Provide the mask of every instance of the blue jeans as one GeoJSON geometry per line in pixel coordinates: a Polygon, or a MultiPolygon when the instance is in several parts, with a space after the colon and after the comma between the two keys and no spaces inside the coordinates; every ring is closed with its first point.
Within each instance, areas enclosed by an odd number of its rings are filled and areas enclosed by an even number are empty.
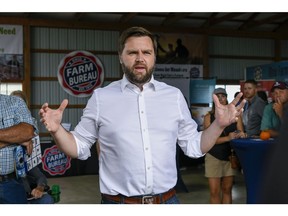
{"type": "Polygon", "coordinates": [[[43,194],[43,196],[41,198],[29,200],[28,203],[29,204],[54,204],[54,201],[51,195],[47,194],[43,194]]]}
{"type": "MultiPolygon", "coordinates": [[[[164,203],[162,204],[180,204],[180,203],[176,195],[173,196],[164,203]]],[[[123,204],[125,203],[121,203],[115,202],[111,200],[107,199],[104,197],[102,197],[101,202],[101,204],[123,204]]]]}
{"type": "Polygon", "coordinates": [[[3,182],[0,182],[0,204],[27,204],[27,202],[26,193],[23,185],[20,180],[15,179],[11,179],[3,182]]]}

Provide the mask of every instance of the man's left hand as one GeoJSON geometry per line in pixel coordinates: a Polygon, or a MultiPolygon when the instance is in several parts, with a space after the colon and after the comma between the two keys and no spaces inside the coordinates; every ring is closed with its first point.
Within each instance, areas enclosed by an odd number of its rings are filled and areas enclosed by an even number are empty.
{"type": "Polygon", "coordinates": [[[219,127],[223,128],[223,129],[233,123],[238,121],[238,117],[242,114],[244,105],[245,105],[246,101],[245,99],[242,100],[240,104],[236,106],[236,105],[240,100],[243,94],[241,91],[234,99],[230,104],[226,105],[222,105],[219,101],[218,97],[214,94],[213,93],[213,98],[215,105],[215,119],[217,122],[219,127]]]}

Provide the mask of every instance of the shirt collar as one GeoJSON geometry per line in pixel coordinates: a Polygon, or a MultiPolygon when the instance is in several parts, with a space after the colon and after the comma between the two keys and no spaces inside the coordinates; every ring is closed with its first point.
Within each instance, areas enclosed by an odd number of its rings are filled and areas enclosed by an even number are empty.
{"type": "Polygon", "coordinates": [[[255,95],[250,102],[250,104],[254,103],[258,97],[259,96],[255,95]]]}
{"type": "MultiPolygon", "coordinates": [[[[152,74],[151,80],[143,86],[145,87],[143,88],[149,88],[155,91],[157,90],[157,81],[155,80],[153,75],[152,74]]],[[[131,86],[136,86],[130,82],[126,77],[124,73],[122,80],[121,81],[121,90],[122,92],[126,89],[124,88],[131,86]]]]}

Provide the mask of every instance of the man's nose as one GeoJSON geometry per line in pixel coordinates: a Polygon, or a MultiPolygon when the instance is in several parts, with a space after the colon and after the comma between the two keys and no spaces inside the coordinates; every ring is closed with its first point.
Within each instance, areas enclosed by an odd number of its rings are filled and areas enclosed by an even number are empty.
{"type": "Polygon", "coordinates": [[[138,54],[136,58],[136,59],[137,62],[141,62],[145,59],[143,59],[143,55],[142,54],[138,54]]]}

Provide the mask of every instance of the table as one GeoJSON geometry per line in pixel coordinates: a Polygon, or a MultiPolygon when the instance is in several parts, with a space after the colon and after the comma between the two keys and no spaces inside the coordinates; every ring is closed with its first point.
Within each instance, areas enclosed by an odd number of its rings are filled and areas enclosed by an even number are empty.
{"type": "Polygon", "coordinates": [[[274,141],[273,139],[265,140],[246,138],[248,139],[237,139],[231,140],[231,144],[235,151],[239,159],[240,163],[242,167],[245,180],[247,196],[247,204],[254,204],[259,202],[257,196],[259,193],[261,182],[262,177],[263,179],[265,160],[266,162],[266,156],[269,152],[269,148],[270,148],[274,141]]]}

